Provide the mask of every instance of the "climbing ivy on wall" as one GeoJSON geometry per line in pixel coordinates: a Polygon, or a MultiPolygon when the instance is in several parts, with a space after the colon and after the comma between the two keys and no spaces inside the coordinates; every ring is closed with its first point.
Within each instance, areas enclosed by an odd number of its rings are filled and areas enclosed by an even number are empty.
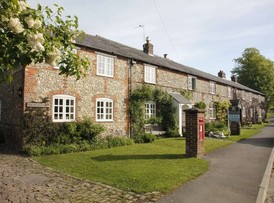
{"type": "Polygon", "coordinates": [[[153,88],[147,85],[137,87],[130,96],[130,107],[129,107],[131,118],[131,126],[133,137],[144,133],[145,129],[144,128],[146,123],[155,122],[162,126],[163,130],[166,131],[168,136],[173,136],[177,133],[178,135],[178,124],[175,117],[175,109],[172,105],[172,100],[171,96],[164,91],[158,88],[153,88]],[[152,101],[156,103],[156,118],[148,120],[145,119],[145,102],[149,102],[147,101],[152,101]]]}
{"type": "Polygon", "coordinates": [[[220,102],[215,102],[216,108],[216,119],[221,122],[226,123],[227,121],[227,113],[228,107],[232,104],[228,101],[218,101],[220,102]]]}

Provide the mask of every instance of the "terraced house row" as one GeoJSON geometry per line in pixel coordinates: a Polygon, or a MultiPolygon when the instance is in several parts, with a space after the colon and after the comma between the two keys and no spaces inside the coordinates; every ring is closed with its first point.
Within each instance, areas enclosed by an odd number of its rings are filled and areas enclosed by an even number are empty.
{"type": "MultiPolygon", "coordinates": [[[[227,100],[234,102],[241,108],[242,122],[247,118],[256,123],[265,116],[265,95],[238,83],[235,76],[230,80],[226,79],[224,72],[220,71],[217,76],[177,63],[167,58],[154,55],[153,46],[148,38],[143,47],[143,51],[97,36],[85,35],[81,41],[77,41],[78,53],[88,57],[90,61],[90,66],[86,77],[76,81],[74,77],[68,77],[59,75],[58,67],[53,67],[47,64],[30,65],[15,73],[15,80],[10,84],[0,84],[0,128],[5,129],[7,139],[20,134],[20,125],[22,121],[22,116],[27,107],[47,108],[53,122],[68,122],[81,119],[86,116],[91,118],[96,122],[106,126],[107,134],[122,136],[128,136],[130,130],[129,97],[132,91],[138,86],[146,84],[151,86],[160,88],[170,94],[173,99],[179,126],[180,135],[184,127],[184,109],[190,108],[197,102],[202,101],[207,105],[206,122],[216,119],[215,102],[227,100]],[[180,94],[181,90],[188,91],[191,95],[191,99],[187,99],[180,94]]],[[[147,101],[145,105],[146,118],[155,115],[157,107],[154,101],[147,101]]]]}

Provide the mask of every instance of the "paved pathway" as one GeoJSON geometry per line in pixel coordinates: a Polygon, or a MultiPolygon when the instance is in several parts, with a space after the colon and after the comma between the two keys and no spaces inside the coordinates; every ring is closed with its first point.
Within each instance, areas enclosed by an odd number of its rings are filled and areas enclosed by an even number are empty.
{"type": "Polygon", "coordinates": [[[208,172],[200,177],[187,183],[171,194],[164,197],[157,202],[162,203],[170,202],[183,203],[242,203],[255,203],[261,182],[274,144],[274,125],[265,128],[257,135],[249,139],[233,144],[221,149],[208,154],[205,158],[210,161],[210,168],[208,172]]]}
{"type": "Polygon", "coordinates": [[[274,203],[274,162],[273,164],[271,177],[270,179],[268,188],[266,196],[265,203],[274,203]]]}
{"type": "Polygon", "coordinates": [[[162,196],[161,194],[156,192],[154,193],[142,194],[144,195],[129,192],[125,192],[108,186],[74,178],[70,176],[56,172],[33,161],[25,157],[1,152],[0,155],[0,203],[6,203],[10,202],[15,203],[38,203],[36,202],[50,203],[54,202],[61,203],[67,203],[71,202],[75,203],[96,202],[100,203],[109,202],[129,202],[154,202],[162,196]]]}

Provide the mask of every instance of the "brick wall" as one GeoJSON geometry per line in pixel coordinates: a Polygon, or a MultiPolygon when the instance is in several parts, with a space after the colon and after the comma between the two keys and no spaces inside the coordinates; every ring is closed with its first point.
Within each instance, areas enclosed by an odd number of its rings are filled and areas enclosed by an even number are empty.
{"type": "Polygon", "coordinates": [[[33,102],[42,102],[42,99],[48,98],[50,104],[49,113],[52,114],[52,99],[55,94],[63,94],[73,96],[76,98],[76,119],[79,120],[84,118],[82,117],[90,117],[95,123],[96,109],[96,98],[108,98],[113,100],[113,105],[114,117],[113,122],[98,122],[106,126],[106,131],[105,135],[125,136],[128,131],[128,74],[128,66],[127,59],[119,57],[116,57],[114,61],[114,78],[96,75],[96,63],[97,57],[95,52],[82,51],[82,53],[88,56],[92,62],[89,70],[87,76],[77,80],[73,77],[68,77],[59,75],[59,70],[52,67],[46,64],[31,66],[26,67],[25,94],[25,99],[24,103],[33,102]]]}
{"type": "MultiPolygon", "coordinates": [[[[204,120],[204,111],[201,111],[197,109],[193,108],[185,111],[186,113],[186,155],[190,157],[200,157],[204,156],[205,151],[204,138],[204,131],[203,129],[203,134],[200,138],[199,129],[199,120],[205,121],[204,120]]],[[[203,121],[202,124],[202,129],[205,127],[203,121]]]]}

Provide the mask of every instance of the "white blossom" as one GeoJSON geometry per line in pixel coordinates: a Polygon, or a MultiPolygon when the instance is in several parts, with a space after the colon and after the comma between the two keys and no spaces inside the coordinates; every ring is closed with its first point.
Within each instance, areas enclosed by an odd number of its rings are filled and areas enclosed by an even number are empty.
{"type": "Polygon", "coordinates": [[[49,52],[46,62],[51,65],[53,66],[57,66],[55,65],[58,64],[58,60],[59,61],[61,57],[59,56],[61,56],[61,52],[58,48],[54,46],[51,52],[49,52]]]}
{"type": "Polygon", "coordinates": [[[25,11],[27,7],[30,7],[25,3],[27,2],[22,1],[18,1],[19,11],[20,12],[24,11],[24,9],[25,11]]]}
{"type": "Polygon", "coordinates": [[[8,25],[8,26],[12,31],[16,33],[20,33],[24,31],[24,29],[19,19],[17,18],[10,18],[8,25]]]}
{"type": "Polygon", "coordinates": [[[25,21],[30,29],[31,28],[33,27],[35,22],[33,18],[31,17],[33,16],[30,16],[25,18],[25,21]]]}
{"type": "Polygon", "coordinates": [[[42,33],[37,33],[33,34],[30,34],[27,39],[28,41],[28,45],[33,49],[30,51],[34,51],[41,52],[45,50],[45,49],[43,45],[43,44],[45,41],[45,40],[42,33]]]}
{"type": "Polygon", "coordinates": [[[42,25],[42,22],[38,19],[37,18],[34,22],[33,28],[34,27],[35,29],[39,29],[42,25]]]}
{"type": "Polygon", "coordinates": [[[37,43],[33,46],[33,47],[31,51],[34,51],[41,52],[45,51],[45,49],[43,45],[39,42],[37,43]]]}
{"type": "Polygon", "coordinates": [[[34,46],[35,44],[39,42],[43,44],[45,41],[45,40],[42,33],[34,33],[36,34],[31,34],[27,37],[29,38],[27,39],[30,46],[34,46]]]}

